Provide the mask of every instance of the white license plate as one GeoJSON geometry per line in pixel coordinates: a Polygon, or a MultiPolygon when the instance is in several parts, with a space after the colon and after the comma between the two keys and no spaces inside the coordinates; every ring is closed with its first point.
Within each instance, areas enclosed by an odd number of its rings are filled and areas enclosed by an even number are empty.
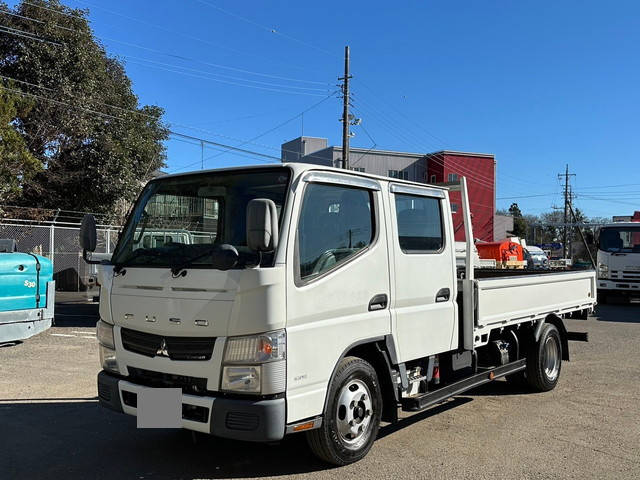
{"type": "Polygon", "coordinates": [[[146,388],[139,391],[137,395],[137,428],[181,428],[182,424],[182,391],[178,388],[146,388]]]}

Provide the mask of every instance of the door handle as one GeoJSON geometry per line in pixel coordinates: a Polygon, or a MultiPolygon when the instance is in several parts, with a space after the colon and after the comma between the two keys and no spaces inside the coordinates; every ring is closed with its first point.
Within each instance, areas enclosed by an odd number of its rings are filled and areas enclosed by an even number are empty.
{"type": "Polygon", "coordinates": [[[369,311],[381,310],[386,308],[388,303],[388,298],[387,294],[376,294],[370,301],[368,307],[369,311]]]}
{"type": "Polygon", "coordinates": [[[450,289],[448,288],[443,288],[438,291],[436,295],[435,300],[437,303],[441,302],[445,302],[449,300],[450,298],[450,289]]]}

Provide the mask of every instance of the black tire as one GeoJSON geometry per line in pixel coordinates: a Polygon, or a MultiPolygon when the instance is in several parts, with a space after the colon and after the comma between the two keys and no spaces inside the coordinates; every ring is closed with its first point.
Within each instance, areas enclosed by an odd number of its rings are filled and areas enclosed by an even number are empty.
{"type": "Polygon", "coordinates": [[[541,334],[538,342],[532,345],[527,356],[526,375],[526,380],[531,389],[538,392],[545,392],[554,389],[560,376],[562,361],[562,343],[560,334],[557,328],[553,324],[547,323],[542,328],[541,334]]]}
{"type": "Polygon", "coordinates": [[[356,462],[363,458],[371,448],[378,432],[382,410],[382,395],[376,372],[369,363],[358,357],[346,357],[340,361],[329,387],[328,398],[321,427],[307,433],[307,439],[312,452],[319,458],[328,463],[341,466],[356,462]],[[344,432],[345,427],[360,429],[351,439],[346,437],[352,434],[344,432]],[[349,403],[349,407],[358,401],[353,408],[346,407],[344,402],[349,399],[354,399],[349,403]],[[346,421],[353,416],[353,423],[346,421]]]}

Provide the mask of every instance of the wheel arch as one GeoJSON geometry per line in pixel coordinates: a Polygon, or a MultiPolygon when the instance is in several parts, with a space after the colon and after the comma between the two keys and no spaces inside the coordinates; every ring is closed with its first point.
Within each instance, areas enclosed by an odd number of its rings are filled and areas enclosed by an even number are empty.
{"type": "Polygon", "coordinates": [[[535,330],[535,335],[534,339],[536,343],[539,340],[541,331],[544,324],[546,323],[554,325],[558,330],[560,334],[562,345],[562,360],[568,361],[570,360],[568,338],[568,333],[562,319],[558,315],[554,314],[550,314],[542,321],[540,321],[535,330]]]}
{"type": "Polygon", "coordinates": [[[366,361],[373,367],[376,372],[380,386],[383,403],[382,420],[388,422],[395,422],[399,419],[397,415],[398,395],[397,388],[394,388],[394,380],[392,369],[391,358],[386,348],[385,337],[380,336],[362,340],[355,342],[347,347],[335,362],[326,391],[324,403],[323,412],[326,412],[327,406],[329,399],[329,386],[342,359],[351,356],[357,357],[366,361]]]}

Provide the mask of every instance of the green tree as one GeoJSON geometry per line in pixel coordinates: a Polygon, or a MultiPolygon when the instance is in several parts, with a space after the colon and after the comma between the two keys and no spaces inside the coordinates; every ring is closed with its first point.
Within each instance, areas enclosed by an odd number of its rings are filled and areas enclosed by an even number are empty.
{"type": "Polygon", "coordinates": [[[0,1],[0,8],[15,14],[0,13],[0,19],[5,26],[23,32],[18,35],[4,34],[0,36],[0,76],[14,79],[13,88],[3,84],[2,88],[16,90],[33,102],[33,107],[20,113],[13,123],[26,142],[31,153],[41,163],[41,171],[23,184],[21,202],[33,206],[112,213],[118,204],[133,200],[153,172],[163,166],[166,157],[163,142],[169,135],[161,120],[164,111],[156,106],[140,106],[123,65],[118,59],[108,56],[104,48],[94,36],[87,21],[87,11],[68,8],[56,0],[30,0],[19,3],[13,11],[0,1]]]}
{"type": "Polygon", "coordinates": [[[509,209],[509,214],[513,217],[514,225],[512,232],[513,232],[513,235],[522,238],[526,238],[528,229],[527,224],[517,203],[512,203],[509,209]]]}
{"type": "Polygon", "coordinates": [[[5,204],[15,203],[21,196],[24,183],[32,180],[34,176],[41,168],[41,163],[29,152],[25,140],[16,126],[16,119],[20,113],[27,111],[30,105],[23,97],[8,90],[0,89],[0,203],[5,204]]]}

